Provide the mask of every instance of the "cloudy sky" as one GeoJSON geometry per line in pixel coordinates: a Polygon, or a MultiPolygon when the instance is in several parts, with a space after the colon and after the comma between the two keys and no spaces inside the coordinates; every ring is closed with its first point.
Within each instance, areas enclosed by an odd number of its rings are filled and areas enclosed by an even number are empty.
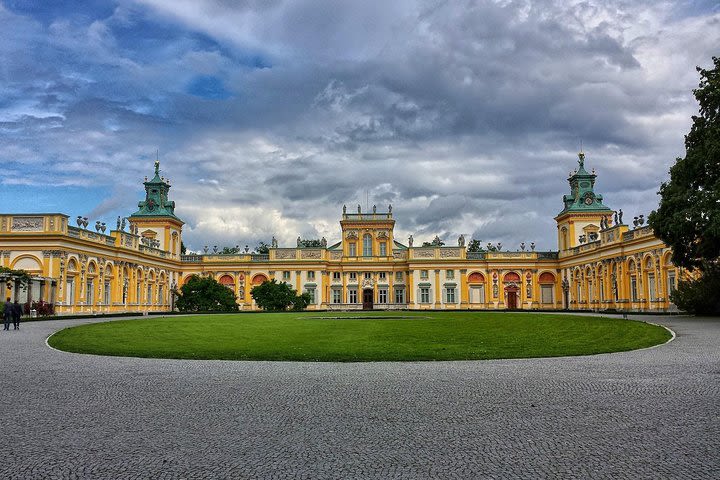
{"type": "Polygon", "coordinates": [[[294,244],[295,237],[339,239],[341,205],[376,204],[383,210],[392,202],[398,239],[431,240],[436,234],[453,244],[460,233],[516,249],[520,241],[535,241],[542,250],[556,249],[554,217],[559,211],[581,142],[587,155],[586,166],[598,170],[597,189],[611,208],[624,210],[626,219],[657,207],[657,189],[675,158],[684,154],[683,137],[697,108],[692,92],[699,82],[695,66],[711,66],[711,55],[720,55],[720,0],[680,0],[673,2],[609,0],[574,1],[250,0],[93,0],[84,1],[0,0],[0,210],[8,212],[62,212],[74,217],[81,214],[114,225],[116,216],[132,214],[144,193],[141,182],[151,172],[158,149],[163,175],[171,179],[177,214],[185,221],[184,240],[191,250],[207,245],[255,244],[276,235],[281,244],[294,244]]]}

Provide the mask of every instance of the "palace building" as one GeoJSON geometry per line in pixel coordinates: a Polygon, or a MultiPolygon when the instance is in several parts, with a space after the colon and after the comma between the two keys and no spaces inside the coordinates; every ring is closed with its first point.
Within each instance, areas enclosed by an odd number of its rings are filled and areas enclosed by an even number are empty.
{"type": "Polygon", "coordinates": [[[126,219],[118,218],[116,228],[106,233],[106,225],[97,222],[93,232],[86,219],[78,217],[74,227],[68,216],[60,213],[32,214],[0,214],[0,266],[28,271],[33,278],[27,288],[19,288],[0,274],[0,295],[25,303],[42,301],[54,304],[57,314],[74,314],[165,311],[173,309],[173,290],[194,275],[212,276],[235,293],[241,310],[256,310],[250,294],[252,287],[270,279],[286,282],[299,291],[311,293],[313,310],[386,309],[470,309],[667,311],[674,308],[667,298],[685,272],[671,264],[671,250],[653,234],[652,229],[636,221],[632,228],[623,222],[622,211],[612,211],[594,190],[596,174],[585,171],[583,153],[579,154],[579,168],[569,176],[570,194],[563,196],[562,209],[555,218],[557,225],[558,251],[535,251],[534,245],[520,251],[491,250],[468,253],[463,236],[453,245],[414,246],[412,235],[405,244],[395,239],[392,209],[349,213],[344,206],[340,223],[341,241],[330,246],[323,240],[319,246],[298,239],[296,247],[279,247],[274,239],[268,254],[242,253],[229,254],[211,253],[180,255],[183,223],[175,214],[175,203],[168,198],[170,183],[159,175],[159,162],[155,163],[154,178],[144,181],[145,199],[138,204],[138,210],[126,219]]]}

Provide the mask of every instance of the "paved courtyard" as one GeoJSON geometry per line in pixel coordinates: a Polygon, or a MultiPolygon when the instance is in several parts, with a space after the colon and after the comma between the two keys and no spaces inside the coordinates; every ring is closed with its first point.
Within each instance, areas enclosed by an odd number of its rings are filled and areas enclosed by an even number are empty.
{"type": "Polygon", "coordinates": [[[116,479],[157,478],[305,478],[309,479],[434,478],[543,478],[720,479],[720,319],[654,318],[676,331],[678,338],[665,346],[634,352],[570,358],[452,362],[338,364],[159,360],[89,356],[59,352],[46,347],[45,337],[61,328],[86,321],[72,320],[24,323],[20,331],[0,332],[0,479],[89,478],[116,479]]]}

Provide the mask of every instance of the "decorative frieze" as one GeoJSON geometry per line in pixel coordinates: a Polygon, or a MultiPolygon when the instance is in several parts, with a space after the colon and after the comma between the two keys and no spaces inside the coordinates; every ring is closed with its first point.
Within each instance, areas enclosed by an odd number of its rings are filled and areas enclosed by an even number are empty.
{"type": "Polygon", "coordinates": [[[301,259],[320,259],[322,258],[322,254],[321,250],[302,250],[301,253],[301,259]]]}
{"type": "Polygon", "coordinates": [[[459,248],[441,248],[440,251],[440,258],[459,258],[461,255],[461,249],[459,248]]]}
{"type": "Polygon", "coordinates": [[[296,250],[292,249],[288,250],[281,249],[277,249],[275,252],[275,259],[281,260],[284,259],[295,259],[296,257],[296,250]]]}
{"type": "Polygon", "coordinates": [[[22,232],[43,231],[43,217],[13,217],[12,221],[11,230],[14,231],[22,232]]]}
{"type": "Polygon", "coordinates": [[[416,258],[434,258],[435,254],[434,248],[416,248],[418,249],[414,249],[413,257],[416,258]]]}

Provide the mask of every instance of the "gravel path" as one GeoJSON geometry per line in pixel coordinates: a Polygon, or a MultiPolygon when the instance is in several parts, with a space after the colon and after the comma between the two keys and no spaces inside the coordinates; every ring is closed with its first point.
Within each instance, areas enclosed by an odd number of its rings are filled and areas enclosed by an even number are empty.
{"type": "Polygon", "coordinates": [[[54,331],[89,320],[64,320],[24,323],[19,331],[0,332],[0,479],[91,478],[106,479],[187,478],[304,478],[308,479],[543,478],[720,479],[720,319],[654,318],[650,320],[669,326],[678,337],[665,346],[633,352],[569,358],[489,361],[355,364],[157,360],[79,355],[51,350],[44,341],[54,331]]]}

